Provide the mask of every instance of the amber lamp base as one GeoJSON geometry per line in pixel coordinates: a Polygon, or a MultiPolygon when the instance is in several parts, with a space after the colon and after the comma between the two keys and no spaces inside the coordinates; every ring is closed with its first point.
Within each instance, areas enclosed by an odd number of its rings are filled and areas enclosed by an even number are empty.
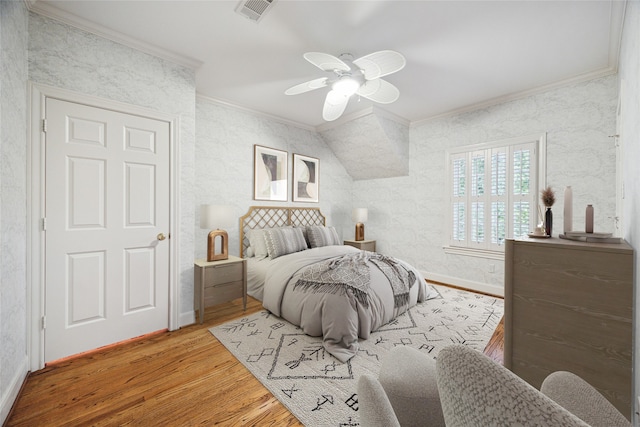
{"type": "Polygon", "coordinates": [[[364,240],[364,224],[362,223],[356,223],[355,228],[355,239],[356,241],[360,241],[364,240]]]}
{"type": "Polygon", "coordinates": [[[207,261],[209,262],[228,259],[228,235],[226,231],[217,229],[210,232],[208,236],[207,255],[207,261]],[[216,254],[215,251],[216,247],[215,242],[216,237],[220,237],[221,241],[221,253],[216,254]]]}

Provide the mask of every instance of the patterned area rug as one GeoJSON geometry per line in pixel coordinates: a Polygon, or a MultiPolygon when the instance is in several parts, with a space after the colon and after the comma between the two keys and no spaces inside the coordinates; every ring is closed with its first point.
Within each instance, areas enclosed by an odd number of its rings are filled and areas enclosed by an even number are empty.
{"type": "Polygon", "coordinates": [[[321,337],[309,337],[298,328],[266,311],[261,312],[211,328],[210,332],[237,358],[306,426],[359,426],[357,391],[357,380],[361,374],[368,373],[377,376],[381,362],[387,352],[395,346],[411,346],[434,358],[441,349],[450,344],[464,344],[482,351],[491,337],[503,314],[503,300],[438,285],[429,285],[435,288],[440,296],[417,305],[371,335],[369,339],[361,341],[358,354],[345,364],[341,363],[323,349],[321,337]]]}

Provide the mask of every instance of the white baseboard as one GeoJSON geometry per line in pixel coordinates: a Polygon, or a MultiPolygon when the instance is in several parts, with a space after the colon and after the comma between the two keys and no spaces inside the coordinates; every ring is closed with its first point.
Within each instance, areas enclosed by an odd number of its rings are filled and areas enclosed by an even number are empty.
{"type": "Polygon", "coordinates": [[[0,405],[0,425],[4,425],[5,422],[22,386],[22,385],[28,372],[29,359],[26,355],[12,380],[7,390],[7,393],[3,395],[0,405]]]}
{"type": "Polygon", "coordinates": [[[422,271],[421,272],[426,280],[430,280],[463,288],[496,296],[504,297],[504,288],[501,286],[488,284],[459,278],[440,274],[422,271]]]}
{"type": "Polygon", "coordinates": [[[196,311],[190,311],[185,313],[181,313],[179,317],[179,327],[183,327],[186,326],[196,323],[195,312],[196,311]]]}

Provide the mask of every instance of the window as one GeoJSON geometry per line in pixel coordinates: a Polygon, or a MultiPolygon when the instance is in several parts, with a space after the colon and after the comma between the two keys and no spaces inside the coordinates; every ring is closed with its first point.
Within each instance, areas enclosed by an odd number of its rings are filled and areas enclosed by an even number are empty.
{"type": "Polygon", "coordinates": [[[537,178],[545,176],[543,154],[546,150],[546,135],[539,137],[527,137],[472,146],[449,151],[447,162],[449,167],[448,178],[450,232],[447,251],[457,253],[463,253],[500,258],[504,250],[505,239],[523,237],[533,229],[538,221],[538,189],[543,187],[537,178]]]}

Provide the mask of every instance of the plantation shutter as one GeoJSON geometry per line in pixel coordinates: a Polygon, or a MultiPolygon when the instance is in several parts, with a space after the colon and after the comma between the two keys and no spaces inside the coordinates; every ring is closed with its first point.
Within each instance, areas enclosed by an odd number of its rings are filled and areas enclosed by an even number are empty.
{"type": "Polygon", "coordinates": [[[451,190],[452,222],[452,230],[451,241],[453,245],[459,245],[466,246],[466,198],[467,194],[466,187],[466,154],[461,154],[456,156],[452,156],[451,162],[452,186],[451,190]]]}
{"type": "Polygon", "coordinates": [[[486,154],[484,150],[471,153],[471,169],[470,174],[471,184],[469,201],[470,211],[470,222],[469,226],[470,232],[470,242],[483,248],[485,241],[485,215],[486,197],[485,189],[486,183],[486,154]]]}
{"type": "Polygon", "coordinates": [[[511,198],[512,202],[512,234],[513,238],[518,238],[525,237],[533,228],[535,224],[535,216],[536,196],[532,181],[533,170],[532,161],[535,148],[533,144],[523,144],[512,147],[512,173],[513,181],[511,198]]]}
{"type": "Polygon", "coordinates": [[[506,238],[524,238],[535,226],[537,215],[537,141],[500,146],[496,144],[465,152],[449,153],[449,168],[450,214],[451,224],[449,246],[480,250],[503,251],[506,238]]]}
{"type": "Polygon", "coordinates": [[[491,149],[491,210],[490,214],[491,222],[491,237],[490,246],[494,249],[498,249],[504,245],[504,241],[508,234],[508,189],[509,151],[507,147],[491,149]]]}

